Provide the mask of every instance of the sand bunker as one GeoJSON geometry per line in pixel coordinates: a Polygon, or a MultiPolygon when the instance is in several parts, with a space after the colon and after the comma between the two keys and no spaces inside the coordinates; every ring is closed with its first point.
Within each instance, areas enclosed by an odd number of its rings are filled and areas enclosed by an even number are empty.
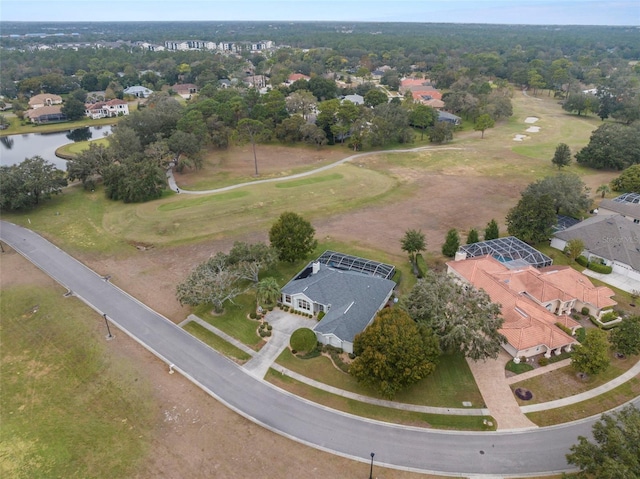
{"type": "Polygon", "coordinates": [[[540,131],[540,127],[535,126],[531,126],[524,131],[529,132],[534,132],[536,133],[540,131]]]}
{"type": "Polygon", "coordinates": [[[537,122],[540,119],[536,117],[526,117],[524,121],[525,123],[530,124],[537,122]]]}
{"type": "Polygon", "coordinates": [[[527,138],[527,135],[516,134],[514,137],[513,141],[522,141],[527,138]]]}

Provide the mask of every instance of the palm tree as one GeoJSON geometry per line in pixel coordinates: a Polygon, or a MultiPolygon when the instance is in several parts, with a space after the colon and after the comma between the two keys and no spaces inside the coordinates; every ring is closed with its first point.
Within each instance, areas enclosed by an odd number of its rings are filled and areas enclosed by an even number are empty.
{"type": "Polygon", "coordinates": [[[275,278],[271,277],[266,277],[257,283],[256,288],[256,295],[258,304],[262,303],[266,305],[274,305],[277,301],[280,295],[280,288],[275,278]]]}
{"type": "Polygon", "coordinates": [[[601,193],[601,198],[604,198],[606,194],[610,193],[612,191],[611,190],[608,184],[604,184],[600,186],[599,186],[596,191],[601,193]]]}

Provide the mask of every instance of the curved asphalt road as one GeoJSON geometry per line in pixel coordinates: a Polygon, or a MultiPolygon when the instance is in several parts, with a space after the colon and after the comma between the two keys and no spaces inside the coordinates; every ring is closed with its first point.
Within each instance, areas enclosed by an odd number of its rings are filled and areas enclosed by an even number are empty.
{"type": "MultiPolygon", "coordinates": [[[[156,355],[230,408],[247,418],[275,432],[316,448],[365,462],[370,461],[369,452],[374,451],[376,464],[394,468],[452,475],[476,476],[489,475],[527,476],[567,470],[565,455],[579,434],[589,436],[594,419],[576,422],[568,425],[518,431],[477,433],[430,430],[396,425],[369,420],[339,412],[296,397],[248,374],[233,362],[220,355],[168,320],[107,281],[55,246],[32,231],[13,224],[0,221],[0,236],[3,240],[101,314],[106,313],[112,322],[156,355]]],[[[640,406],[640,398],[635,398],[635,403],[640,406]]]]}

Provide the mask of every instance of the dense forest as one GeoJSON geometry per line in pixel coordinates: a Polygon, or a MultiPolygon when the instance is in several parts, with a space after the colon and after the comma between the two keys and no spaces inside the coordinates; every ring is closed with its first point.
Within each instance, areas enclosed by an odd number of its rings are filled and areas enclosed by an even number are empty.
{"type": "Polygon", "coordinates": [[[104,181],[109,198],[140,202],[160,195],[165,183],[162,170],[172,163],[178,168],[200,168],[204,148],[225,148],[232,143],[277,141],[290,144],[302,142],[321,147],[326,144],[343,143],[355,150],[411,143],[418,137],[440,144],[451,140],[456,127],[439,119],[440,112],[400,88],[401,79],[409,76],[427,83],[442,95],[441,108],[460,117],[482,133],[496,122],[512,115],[511,97],[514,87],[557,97],[565,110],[579,115],[593,113],[608,121],[594,133],[591,144],[576,156],[579,163],[597,168],[622,169],[639,162],[637,148],[640,113],[640,49],[636,27],[604,27],[362,23],[234,23],[194,22],[182,23],[2,23],[0,93],[22,122],[31,96],[43,92],[65,96],[63,111],[70,120],[83,117],[88,91],[100,94],[102,100],[123,98],[125,88],[139,84],[156,92],[120,123],[107,148],[90,149],[70,164],[69,179],[80,179],[89,189],[98,181],[104,181]],[[195,49],[176,51],[148,49],[148,45],[192,39],[239,44],[237,50],[195,49]],[[180,83],[194,84],[200,93],[186,102],[177,102],[173,88],[180,83]],[[258,52],[240,42],[273,42],[273,46],[258,52]],[[347,95],[361,95],[363,102],[355,104],[342,99],[347,95]],[[307,75],[294,81],[287,81],[292,73],[307,75]],[[145,178],[144,184],[130,184],[132,178],[145,178]]]}

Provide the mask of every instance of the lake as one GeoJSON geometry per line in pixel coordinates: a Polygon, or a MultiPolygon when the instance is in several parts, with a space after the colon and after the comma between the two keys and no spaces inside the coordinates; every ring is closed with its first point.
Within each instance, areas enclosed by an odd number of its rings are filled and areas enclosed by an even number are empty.
{"type": "Polygon", "coordinates": [[[66,171],[66,161],[55,156],[55,151],[60,147],[71,142],[100,139],[111,133],[111,125],[80,128],[58,132],[46,133],[33,133],[0,137],[0,165],[11,165],[19,163],[34,156],[40,156],[46,160],[55,164],[57,168],[66,171]]]}

